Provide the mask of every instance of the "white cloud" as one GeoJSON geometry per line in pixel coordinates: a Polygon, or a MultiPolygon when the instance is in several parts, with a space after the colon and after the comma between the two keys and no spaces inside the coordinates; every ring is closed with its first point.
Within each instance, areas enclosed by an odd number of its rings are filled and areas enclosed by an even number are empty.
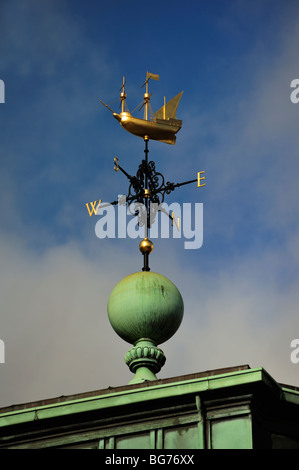
{"type": "MultiPolygon", "coordinates": [[[[115,268],[108,264],[98,264],[82,254],[77,246],[71,244],[61,247],[54,247],[40,256],[31,252],[16,238],[11,242],[2,239],[0,245],[2,265],[6,267],[1,274],[1,338],[5,342],[6,362],[1,367],[1,403],[6,404],[43,398],[58,395],[105,387],[116,382],[122,384],[127,372],[125,367],[113,367],[113,359],[121,348],[121,341],[117,341],[107,318],[106,307],[109,294],[115,283],[115,268]]],[[[119,359],[122,366],[122,356],[120,352],[119,359]]]]}

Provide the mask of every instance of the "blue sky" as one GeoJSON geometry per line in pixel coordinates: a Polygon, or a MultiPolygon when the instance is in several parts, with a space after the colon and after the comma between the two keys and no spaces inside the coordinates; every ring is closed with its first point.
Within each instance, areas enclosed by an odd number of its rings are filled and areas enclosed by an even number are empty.
{"type": "Polygon", "coordinates": [[[162,347],[168,359],[159,376],[164,377],[247,363],[252,367],[263,367],[279,382],[299,385],[299,365],[290,362],[291,340],[298,337],[299,228],[298,223],[298,128],[299,106],[290,101],[290,82],[298,77],[299,5],[293,0],[187,1],[140,2],[57,0],[2,0],[0,8],[0,78],[5,82],[5,103],[0,104],[0,202],[1,301],[0,337],[5,343],[5,364],[0,364],[1,405],[126,384],[132,377],[122,358],[130,346],[117,337],[108,322],[106,308],[110,292],[119,280],[143,267],[137,239],[98,239],[95,235],[95,218],[89,217],[84,203],[100,199],[112,201],[127,190],[127,181],[123,174],[113,172],[113,157],[118,156],[120,164],[133,175],[143,156],[143,141],[124,131],[99,101],[111,102],[118,99],[123,74],[126,78],[127,104],[132,111],[142,99],[142,86],[147,70],[160,76],[160,81],[150,83],[152,109],[162,106],[164,94],[168,99],[184,90],[177,116],[184,121],[174,146],[150,141],[150,156],[168,181],[178,182],[193,179],[198,171],[204,170],[207,184],[203,189],[191,184],[175,190],[167,202],[202,202],[204,206],[204,244],[199,250],[185,250],[182,239],[156,240],[150,268],[169,277],[181,291],[185,305],[184,321],[177,334],[162,347]]]}

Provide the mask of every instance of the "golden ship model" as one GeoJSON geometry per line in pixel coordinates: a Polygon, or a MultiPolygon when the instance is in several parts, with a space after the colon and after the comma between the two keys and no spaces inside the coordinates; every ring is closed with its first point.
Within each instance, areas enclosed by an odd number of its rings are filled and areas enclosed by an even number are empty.
{"type": "Polygon", "coordinates": [[[139,109],[140,111],[144,106],[144,119],[137,118],[132,115],[127,107],[126,100],[127,96],[125,92],[125,77],[123,77],[123,84],[120,90],[121,112],[119,113],[114,112],[110,107],[101,100],[99,101],[113,113],[113,115],[125,130],[137,136],[147,140],[154,140],[174,145],[176,141],[176,133],[182,128],[182,120],[177,119],[176,114],[177,108],[183,91],[167,102],[164,96],[164,105],[153,114],[151,108],[149,101],[152,94],[149,94],[148,87],[148,83],[150,79],[159,80],[159,75],[147,72],[146,80],[142,87],[145,85],[146,89],[144,95],[143,103],[139,109]]]}

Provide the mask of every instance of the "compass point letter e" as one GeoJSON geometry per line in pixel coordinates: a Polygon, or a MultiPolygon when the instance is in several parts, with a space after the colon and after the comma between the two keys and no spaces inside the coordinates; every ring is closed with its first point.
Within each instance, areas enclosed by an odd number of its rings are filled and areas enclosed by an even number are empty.
{"type": "Polygon", "coordinates": [[[205,173],[205,171],[201,171],[197,173],[197,180],[198,184],[197,187],[202,187],[206,185],[206,183],[201,184],[200,182],[205,179],[205,176],[201,176],[201,174],[205,173]]]}

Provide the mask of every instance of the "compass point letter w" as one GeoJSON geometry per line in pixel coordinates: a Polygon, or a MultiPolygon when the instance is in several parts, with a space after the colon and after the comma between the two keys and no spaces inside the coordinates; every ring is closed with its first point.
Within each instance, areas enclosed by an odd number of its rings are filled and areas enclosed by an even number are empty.
{"type": "Polygon", "coordinates": [[[88,203],[86,203],[86,206],[90,216],[91,217],[93,213],[96,215],[97,215],[98,211],[99,208],[102,200],[99,200],[97,207],[95,207],[95,206],[97,202],[97,201],[92,202],[88,203]],[[89,203],[91,207],[91,209],[90,210],[89,203]]]}

